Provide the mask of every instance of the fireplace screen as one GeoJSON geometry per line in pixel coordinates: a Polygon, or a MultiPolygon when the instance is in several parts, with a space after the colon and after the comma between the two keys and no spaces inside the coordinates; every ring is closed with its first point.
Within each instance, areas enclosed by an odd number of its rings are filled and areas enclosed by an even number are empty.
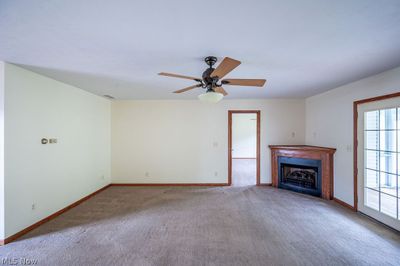
{"type": "Polygon", "coordinates": [[[299,166],[295,166],[286,164],[282,164],[282,172],[283,170],[282,178],[281,182],[285,184],[289,184],[300,187],[305,188],[313,189],[317,189],[317,168],[311,167],[304,167],[299,168],[299,166]]]}
{"type": "Polygon", "coordinates": [[[321,161],[312,159],[304,158],[296,158],[279,156],[278,158],[279,176],[278,187],[294,191],[308,194],[316,196],[321,196],[321,161]]]}

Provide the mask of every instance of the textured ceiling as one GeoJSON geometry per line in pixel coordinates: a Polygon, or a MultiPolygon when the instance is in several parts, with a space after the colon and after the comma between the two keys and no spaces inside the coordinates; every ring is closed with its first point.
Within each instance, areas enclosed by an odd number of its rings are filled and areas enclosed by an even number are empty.
{"type": "Polygon", "coordinates": [[[17,64],[34,71],[100,95],[108,94],[120,99],[191,99],[200,94],[201,88],[178,96],[170,92],[192,85],[191,81],[156,76],[161,71],[197,76],[206,68],[202,58],[208,55],[215,55],[221,60],[225,55],[242,61],[242,65],[229,74],[228,78],[264,78],[268,80],[264,88],[225,86],[230,98],[249,98],[306,97],[338,86],[400,65],[400,1],[396,0],[333,0],[221,1],[204,0],[200,1],[157,0],[135,1],[39,1],[1,0],[0,5],[0,60],[17,64]]]}

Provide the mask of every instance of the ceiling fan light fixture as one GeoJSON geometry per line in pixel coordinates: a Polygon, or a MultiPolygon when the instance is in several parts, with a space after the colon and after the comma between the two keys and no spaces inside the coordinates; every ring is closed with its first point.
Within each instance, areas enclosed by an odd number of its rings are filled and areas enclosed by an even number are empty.
{"type": "Polygon", "coordinates": [[[209,67],[204,71],[201,78],[170,73],[160,72],[159,75],[170,77],[186,79],[192,80],[198,83],[197,84],[178,90],[177,90],[172,93],[182,93],[199,87],[203,88],[207,88],[207,92],[198,96],[199,100],[203,102],[216,103],[220,101],[224,96],[228,95],[227,91],[221,86],[226,85],[247,86],[260,87],[264,87],[266,80],[264,79],[221,79],[241,64],[241,62],[237,60],[227,57],[225,57],[219,65],[215,68],[212,66],[217,62],[217,58],[213,56],[209,56],[205,58],[205,61],[209,67]]]}
{"type": "Polygon", "coordinates": [[[200,94],[198,97],[201,102],[210,103],[216,103],[220,101],[225,96],[221,93],[216,92],[212,91],[210,91],[203,94],[200,94]]]}

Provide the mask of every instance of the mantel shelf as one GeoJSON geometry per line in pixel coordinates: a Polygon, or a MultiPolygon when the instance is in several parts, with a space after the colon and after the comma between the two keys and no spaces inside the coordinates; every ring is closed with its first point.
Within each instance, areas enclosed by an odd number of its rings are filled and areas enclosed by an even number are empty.
{"type": "Polygon", "coordinates": [[[335,148],[324,147],[307,145],[306,145],[269,145],[270,150],[271,149],[288,150],[293,150],[310,151],[325,152],[334,154],[336,150],[335,148]]]}

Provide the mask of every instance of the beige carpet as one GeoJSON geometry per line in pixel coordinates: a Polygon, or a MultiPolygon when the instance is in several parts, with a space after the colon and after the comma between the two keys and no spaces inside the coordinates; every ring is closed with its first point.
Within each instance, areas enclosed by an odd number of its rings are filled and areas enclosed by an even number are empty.
{"type": "Polygon", "coordinates": [[[18,259],[22,258],[38,260],[38,265],[249,265],[400,265],[400,235],[358,214],[353,213],[334,203],[287,191],[266,187],[188,188],[155,188],[111,187],[82,204],[28,234],[24,238],[0,248],[0,259],[18,259]]]}

